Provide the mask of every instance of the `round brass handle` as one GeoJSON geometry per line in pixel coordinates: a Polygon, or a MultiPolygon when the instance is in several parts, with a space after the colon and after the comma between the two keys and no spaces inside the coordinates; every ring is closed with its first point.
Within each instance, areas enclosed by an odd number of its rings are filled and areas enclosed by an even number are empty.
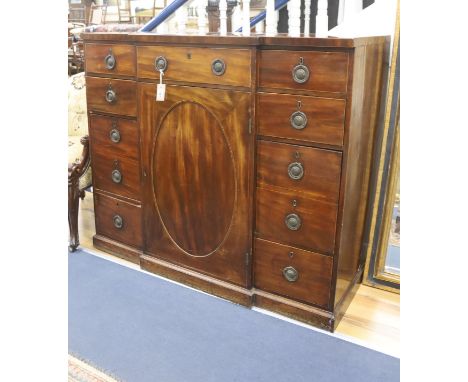
{"type": "Polygon", "coordinates": [[[290,178],[294,180],[301,180],[304,174],[304,169],[301,163],[297,162],[293,162],[289,164],[288,169],[288,174],[290,178]]]}
{"type": "Polygon", "coordinates": [[[308,67],[302,64],[298,64],[300,65],[297,65],[293,68],[292,73],[293,80],[297,83],[301,84],[306,82],[309,78],[310,74],[308,67]]]}
{"type": "Polygon", "coordinates": [[[121,183],[122,179],[122,175],[120,171],[118,170],[113,170],[112,173],[112,181],[115,183],[121,183]]]}
{"type": "Polygon", "coordinates": [[[293,231],[298,231],[301,226],[301,219],[297,214],[291,213],[293,214],[288,214],[285,219],[285,223],[288,229],[292,230],[293,231]]]}
{"type": "Polygon", "coordinates": [[[116,99],[116,94],[114,90],[110,89],[109,89],[106,91],[105,98],[108,103],[115,103],[117,98],[116,99]]]}
{"type": "Polygon", "coordinates": [[[123,227],[123,218],[119,215],[114,215],[113,218],[113,224],[115,228],[120,229],[123,227]]]}
{"type": "Polygon", "coordinates": [[[167,70],[168,63],[167,59],[163,56],[158,56],[155,60],[155,69],[158,71],[162,70],[163,72],[167,70]]]}
{"type": "Polygon", "coordinates": [[[115,143],[119,143],[121,139],[120,132],[115,128],[113,128],[110,132],[109,134],[111,141],[115,143]]]}
{"type": "Polygon", "coordinates": [[[297,130],[301,130],[305,128],[307,124],[307,118],[306,114],[300,111],[296,111],[291,114],[290,118],[290,122],[292,127],[297,130]]]}
{"type": "Polygon", "coordinates": [[[216,59],[212,62],[212,66],[211,64],[213,74],[220,76],[224,74],[226,69],[226,65],[224,61],[221,59],[216,59]]]}
{"type": "Polygon", "coordinates": [[[294,267],[288,266],[283,269],[283,275],[288,282],[296,282],[299,276],[298,272],[294,267]]]}
{"type": "Polygon", "coordinates": [[[111,70],[112,70],[115,68],[116,62],[115,56],[111,53],[104,58],[104,61],[106,69],[111,70]]]}

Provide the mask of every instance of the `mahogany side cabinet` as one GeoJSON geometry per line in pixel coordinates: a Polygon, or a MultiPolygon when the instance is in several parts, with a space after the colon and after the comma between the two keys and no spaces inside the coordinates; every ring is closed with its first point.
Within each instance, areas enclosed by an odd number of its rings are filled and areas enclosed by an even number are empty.
{"type": "Polygon", "coordinates": [[[147,33],[90,33],[84,35],[87,99],[94,193],[96,233],[93,243],[97,248],[139,264],[141,268],[246,306],[258,306],[333,332],[361,282],[364,262],[361,252],[368,199],[374,136],[382,110],[381,97],[388,60],[389,37],[375,37],[351,39],[254,35],[250,37],[209,35],[203,36],[162,35],[147,33]],[[157,85],[161,82],[166,85],[164,100],[156,100],[157,85]]]}

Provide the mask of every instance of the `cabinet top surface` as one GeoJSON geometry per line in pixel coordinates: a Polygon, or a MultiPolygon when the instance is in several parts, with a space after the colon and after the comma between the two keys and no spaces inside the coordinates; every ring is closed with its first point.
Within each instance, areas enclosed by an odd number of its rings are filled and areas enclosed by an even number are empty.
{"type": "Polygon", "coordinates": [[[233,46],[272,47],[277,46],[321,48],[353,48],[364,45],[377,44],[386,42],[389,36],[362,37],[356,38],[344,38],[330,37],[326,38],[306,37],[291,37],[286,34],[279,34],[276,36],[268,37],[263,34],[253,34],[250,36],[242,36],[231,34],[225,36],[221,36],[216,33],[204,35],[174,35],[150,33],[120,33],[94,32],[92,33],[84,33],[82,36],[85,42],[99,41],[104,42],[110,42],[147,43],[156,44],[160,43],[183,44],[201,44],[216,45],[233,46]]]}

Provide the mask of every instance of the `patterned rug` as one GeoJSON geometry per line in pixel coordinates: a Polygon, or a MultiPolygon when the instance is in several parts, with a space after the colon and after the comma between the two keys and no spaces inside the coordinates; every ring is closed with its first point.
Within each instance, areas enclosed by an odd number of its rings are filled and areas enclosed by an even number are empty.
{"type": "Polygon", "coordinates": [[[119,382],[119,381],[100,371],[86,363],[70,355],[68,357],[68,382],[119,382]]]}

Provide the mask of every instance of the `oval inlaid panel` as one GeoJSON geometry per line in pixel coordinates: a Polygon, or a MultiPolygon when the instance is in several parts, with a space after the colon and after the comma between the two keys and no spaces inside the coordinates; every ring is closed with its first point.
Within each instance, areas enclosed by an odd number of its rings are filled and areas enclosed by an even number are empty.
{"type": "Polygon", "coordinates": [[[199,103],[183,101],[171,108],[162,120],[157,132],[153,148],[153,165],[152,172],[154,201],[165,229],[173,242],[188,255],[197,256],[207,256],[216,251],[222,244],[228,235],[233,217],[236,198],[236,176],[232,151],[221,124],[211,112],[199,103]]]}

